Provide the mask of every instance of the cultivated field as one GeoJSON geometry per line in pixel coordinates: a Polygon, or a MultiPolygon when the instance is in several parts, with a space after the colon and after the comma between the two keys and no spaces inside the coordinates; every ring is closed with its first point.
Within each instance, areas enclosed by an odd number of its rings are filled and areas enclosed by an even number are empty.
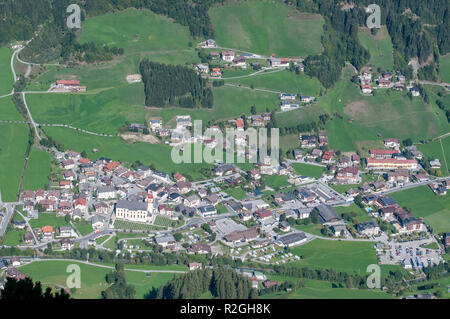
{"type": "Polygon", "coordinates": [[[240,2],[211,8],[209,14],[215,29],[215,37],[219,46],[230,48],[244,50],[263,55],[274,53],[278,56],[292,57],[297,56],[305,57],[309,55],[316,54],[321,51],[321,36],[323,32],[323,20],[319,15],[303,14],[281,3],[275,3],[267,1],[251,1],[246,3],[240,2]]]}

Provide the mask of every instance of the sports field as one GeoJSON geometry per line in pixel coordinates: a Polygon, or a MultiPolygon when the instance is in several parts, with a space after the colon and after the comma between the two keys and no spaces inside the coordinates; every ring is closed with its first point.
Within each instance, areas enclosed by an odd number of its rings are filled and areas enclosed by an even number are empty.
{"type": "Polygon", "coordinates": [[[14,80],[13,77],[10,64],[11,60],[12,52],[9,48],[5,47],[0,47],[0,80],[1,78],[0,85],[0,96],[5,95],[11,93],[14,80]]]}
{"type": "Polygon", "coordinates": [[[359,28],[358,33],[358,37],[360,42],[369,52],[371,57],[368,64],[376,69],[380,67],[382,71],[389,71],[393,70],[393,47],[391,39],[387,30],[386,26],[382,26],[379,30],[378,28],[376,35],[371,35],[370,29],[366,28],[359,28]]]}
{"type": "Polygon", "coordinates": [[[249,51],[257,54],[268,55],[274,53],[278,56],[287,57],[300,56],[304,57],[319,53],[321,49],[321,37],[323,33],[323,20],[319,15],[305,14],[291,8],[279,2],[267,1],[249,1],[217,6],[209,10],[209,14],[215,29],[215,38],[219,46],[249,51]]]}
{"type": "Polygon", "coordinates": [[[27,168],[25,172],[22,189],[27,190],[35,190],[39,188],[45,188],[45,185],[49,182],[48,177],[50,173],[51,159],[51,155],[45,151],[32,147],[28,161],[27,168]]]}
{"type": "Polygon", "coordinates": [[[0,190],[3,201],[15,201],[17,198],[17,194],[24,165],[24,160],[28,142],[28,135],[29,131],[27,126],[24,124],[0,124],[0,190]]]}
{"type": "Polygon", "coordinates": [[[331,240],[316,239],[306,244],[291,249],[292,253],[299,256],[305,256],[302,260],[287,264],[290,266],[303,266],[313,268],[321,268],[332,269],[349,273],[356,272],[363,274],[366,273],[367,266],[371,264],[377,264],[377,259],[374,247],[374,243],[368,242],[358,242],[331,240]]]}
{"type": "Polygon", "coordinates": [[[293,163],[292,166],[299,175],[317,178],[321,177],[325,168],[321,166],[314,165],[302,163],[293,163]]]}
{"type": "MultiPolygon", "coordinates": [[[[105,275],[113,270],[85,264],[74,261],[39,261],[20,267],[21,271],[33,279],[33,281],[40,281],[44,286],[50,286],[67,287],[67,279],[70,274],[67,270],[67,267],[72,264],[76,264],[80,267],[81,283],[81,288],[75,290],[72,296],[76,299],[96,299],[101,297],[101,291],[107,288],[107,284],[105,280],[105,275]]],[[[142,299],[146,293],[154,287],[158,287],[173,278],[174,274],[168,273],[153,273],[149,277],[144,273],[138,272],[126,271],[126,275],[127,283],[135,286],[136,290],[136,299],[142,299]]]]}
{"type": "Polygon", "coordinates": [[[449,232],[450,230],[450,195],[441,196],[434,194],[428,186],[422,186],[390,194],[391,197],[400,205],[407,208],[417,218],[423,218],[425,222],[433,227],[434,233],[449,232]]]}

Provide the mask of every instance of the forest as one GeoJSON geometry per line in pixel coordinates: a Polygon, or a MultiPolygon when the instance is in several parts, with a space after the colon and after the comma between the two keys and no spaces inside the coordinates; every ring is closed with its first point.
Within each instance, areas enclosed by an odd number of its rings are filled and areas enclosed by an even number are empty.
{"type": "Polygon", "coordinates": [[[207,80],[198,75],[193,69],[184,66],[168,65],[149,61],[148,59],[143,59],[140,64],[140,71],[144,84],[146,101],[145,102],[147,106],[152,106],[163,107],[168,105],[172,106],[177,104],[182,107],[187,107],[191,108],[199,106],[211,108],[213,105],[213,94],[211,88],[207,86],[207,80]]]}
{"type": "Polygon", "coordinates": [[[208,269],[193,271],[171,280],[157,289],[153,288],[146,297],[148,299],[194,299],[198,298],[203,294],[209,292],[215,297],[221,299],[252,299],[257,296],[257,292],[252,287],[251,280],[238,274],[234,270],[225,268],[219,268],[214,270],[208,269]]]}

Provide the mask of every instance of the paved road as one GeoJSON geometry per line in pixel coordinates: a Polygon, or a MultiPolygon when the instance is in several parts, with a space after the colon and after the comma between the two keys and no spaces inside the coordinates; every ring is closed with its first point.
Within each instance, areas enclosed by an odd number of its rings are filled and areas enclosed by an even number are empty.
{"type": "Polygon", "coordinates": [[[33,119],[30,111],[27,104],[25,94],[26,93],[22,92],[22,95],[24,103],[25,106],[29,117],[29,119],[34,128],[36,135],[39,141],[41,138],[38,131],[37,126],[33,119]]]}
{"type": "Polygon", "coordinates": [[[441,82],[443,83],[439,82],[436,82],[420,80],[420,81],[417,82],[424,85],[434,85],[443,87],[447,89],[448,91],[450,87],[450,85],[449,83],[441,82]]]}

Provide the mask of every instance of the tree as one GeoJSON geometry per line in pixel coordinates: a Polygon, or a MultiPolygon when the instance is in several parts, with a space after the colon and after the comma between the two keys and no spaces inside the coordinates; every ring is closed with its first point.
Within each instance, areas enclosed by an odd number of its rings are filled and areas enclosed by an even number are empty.
{"type": "Polygon", "coordinates": [[[21,280],[17,280],[12,278],[7,278],[6,283],[3,290],[0,291],[0,299],[5,300],[65,300],[70,299],[70,295],[66,291],[62,289],[58,292],[52,293],[52,290],[49,286],[43,293],[42,287],[40,282],[33,283],[33,281],[27,277],[21,280]]]}
{"type": "Polygon", "coordinates": [[[177,242],[179,242],[182,238],[182,234],[178,232],[177,232],[173,234],[174,237],[177,242]]]}

